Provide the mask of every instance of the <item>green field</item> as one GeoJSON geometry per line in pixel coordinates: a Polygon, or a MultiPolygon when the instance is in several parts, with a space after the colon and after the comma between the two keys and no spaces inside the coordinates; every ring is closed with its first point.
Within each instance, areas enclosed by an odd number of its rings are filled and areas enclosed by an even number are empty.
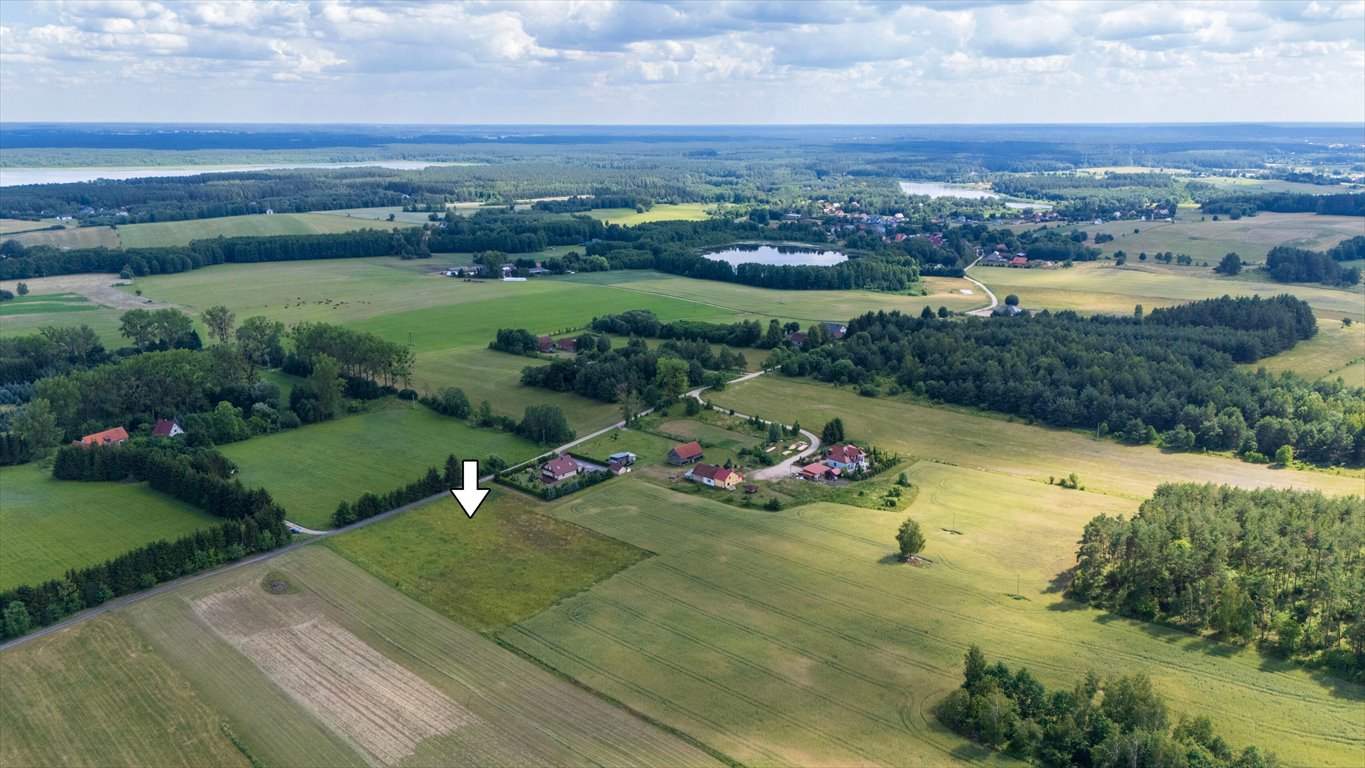
{"type": "Polygon", "coordinates": [[[383,494],[420,479],[428,467],[442,469],[448,454],[481,460],[496,453],[512,464],[536,456],[539,448],[515,436],[495,431],[475,429],[455,419],[438,415],[423,406],[393,400],[381,402],[377,410],[223,446],[219,450],[239,467],[238,477],[245,485],[265,487],[286,510],[290,521],[311,528],[326,528],[340,500],[352,501],[366,491],[383,494]]]}
{"type": "Polygon", "coordinates": [[[1208,715],[1233,745],[1256,743],[1275,750],[1290,764],[1355,765],[1365,742],[1365,727],[1357,716],[1365,691],[1352,685],[1323,686],[1312,674],[1175,631],[1116,618],[1066,602],[1051,585],[1069,563],[1080,527],[1094,513],[1131,513],[1136,504],[1116,497],[1059,489],[1011,476],[921,461],[909,473],[922,492],[909,510],[929,532],[928,567],[913,568],[894,561],[894,531],[905,515],[822,503],[777,513],[744,510],[631,480],[590,490],[553,506],[556,515],[659,554],[499,636],[576,679],[695,736],[748,765],[925,765],[1005,762],[941,728],[932,715],[932,706],[961,681],[961,657],[973,642],[1012,665],[1026,664],[1047,686],[1070,686],[1086,668],[1105,674],[1148,673],[1177,711],[1208,715]]]}
{"type": "Polygon", "coordinates": [[[155,653],[153,647],[133,630],[126,616],[101,616],[48,638],[0,654],[0,696],[6,704],[0,708],[0,764],[8,766],[68,765],[72,766],[143,765],[250,766],[222,730],[223,721],[178,671],[155,653]]]}
{"type": "Polygon", "coordinates": [[[1280,244],[1322,250],[1352,236],[1365,234],[1365,222],[1360,217],[1326,216],[1304,213],[1263,213],[1233,221],[1222,215],[1216,223],[1212,215],[1182,211],[1176,221],[1114,221],[1096,225],[1077,224],[1077,228],[1094,235],[1101,232],[1114,235],[1115,239],[1099,247],[1108,256],[1121,249],[1133,260],[1142,250],[1150,254],[1168,251],[1190,255],[1196,262],[1207,261],[1212,267],[1228,252],[1235,251],[1246,261],[1261,262],[1270,248],[1280,244]]]}
{"type": "Polygon", "coordinates": [[[1341,379],[1350,386],[1365,387],[1365,324],[1357,323],[1347,326],[1335,320],[1319,321],[1319,333],[1311,339],[1298,343],[1293,349],[1245,366],[1249,370],[1263,367],[1275,374],[1289,369],[1308,378],[1341,379]]]}
{"type": "Polygon", "coordinates": [[[217,237],[328,234],[367,228],[388,229],[397,226],[411,226],[410,222],[397,222],[393,224],[367,219],[350,218],[319,213],[283,213],[271,215],[250,215],[181,221],[123,225],[118,228],[118,240],[124,248],[183,246],[193,240],[217,237]]]}
{"type": "Polygon", "coordinates": [[[591,216],[609,224],[619,224],[625,226],[633,226],[642,223],[673,220],[696,221],[708,219],[707,209],[715,206],[703,203],[683,203],[681,204],[656,204],[650,210],[640,213],[632,208],[599,208],[586,212],[591,216]]]}
{"type": "Polygon", "coordinates": [[[1365,317],[1365,298],[1359,289],[1340,289],[1314,285],[1278,283],[1252,272],[1232,279],[1218,276],[1211,269],[1192,267],[1166,267],[1149,262],[1140,264],[1131,260],[1123,267],[1114,266],[1112,262],[1077,263],[1070,269],[1043,269],[973,268],[969,274],[985,284],[1002,299],[1010,293],[1018,295],[1021,306],[1028,308],[1069,309],[1085,314],[1105,313],[1127,315],[1132,313],[1135,304],[1142,304],[1145,310],[1201,299],[1232,295],[1274,295],[1290,293],[1308,302],[1318,312],[1336,319],[1348,314],[1359,320],[1365,317]]]}
{"type": "Polygon", "coordinates": [[[496,488],[472,519],[450,498],[329,540],[328,546],[410,597],[479,631],[501,629],[529,617],[646,557],[644,552],[578,526],[536,512],[540,504],[519,493],[496,488]]]}
{"type": "Polygon", "coordinates": [[[216,519],[188,505],[151,490],[146,484],[65,482],[52,479],[49,471],[34,464],[0,468],[0,590],[60,578],[69,569],[94,565],[137,546],[159,539],[171,540],[217,523],[216,519]]]}
{"type": "Polygon", "coordinates": [[[324,547],[309,547],[275,559],[212,576],[5,653],[0,659],[6,705],[0,719],[0,754],[5,765],[247,765],[247,754],[255,765],[415,766],[434,765],[477,766],[667,766],[716,764],[706,753],[571,684],[399,594],[324,547]],[[263,588],[272,581],[288,587],[282,595],[263,588]],[[239,753],[225,736],[224,725],[239,739],[239,753]]]}
{"type": "Polygon", "coordinates": [[[53,294],[32,294],[25,296],[17,296],[13,299],[0,303],[0,316],[6,316],[98,311],[102,308],[92,303],[82,296],[70,293],[55,293],[53,294]]]}
{"type": "Polygon", "coordinates": [[[65,222],[65,229],[32,231],[3,238],[14,240],[28,247],[43,245],[49,245],[64,249],[90,248],[94,247],[117,248],[121,246],[118,231],[108,226],[83,227],[77,226],[75,222],[65,222]]]}

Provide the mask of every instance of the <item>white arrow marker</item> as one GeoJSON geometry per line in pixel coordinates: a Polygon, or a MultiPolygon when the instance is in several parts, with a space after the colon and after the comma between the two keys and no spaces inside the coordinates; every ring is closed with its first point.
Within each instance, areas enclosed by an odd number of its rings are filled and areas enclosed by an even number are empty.
{"type": "Polygon", "coordinates": [[[489,492],[489,489],[481,489],[477,487],[478,479],[478,462],[474,460],[463,460],[462,465],[463,480],[461,489],[451,489],[451,493],[471,519],[489,492]]]}

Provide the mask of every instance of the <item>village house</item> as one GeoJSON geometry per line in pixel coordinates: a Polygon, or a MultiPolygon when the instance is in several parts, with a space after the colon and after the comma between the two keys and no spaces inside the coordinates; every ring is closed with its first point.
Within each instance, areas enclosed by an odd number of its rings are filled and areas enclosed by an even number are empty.
{"type": "Polygon", "coordinates": [[[832,467],[847,471],[868,469],[869,463],[865,453],[854,444],[836,444],[829,449],[826,456],[825,462],[832,467]]]}
{"type": "Polygon", "coordinates": [[[573,353],[577,351],[576,348],[577,339],[572,337],[557,339],[556,344],[557,348],[561,351],[573,353]]]}
{"type": "Polygon", "coordinates": [[[541,465],[541,480],[548,484],[557,482],[575,476],[581,471],[581,467],[573,457],[565,455],[561,455],[541,465]]]}
{"type": "Polygon", "coordinates": [[[732,490],[744,480],[743,475],[731,469],[705,464],[699,464],[685,474],[686,478],[710,487],[721,488],[728,490],[732,490]]]}
{"type": "Polygon", "coordinates": [[[676,446],[670,450],[667,459],[670,464],[679,466],[696,462],[703,458],[703,450],[698,441],[694,441],[676,446]]]}
{"type": "Polygon", "coordinates": [[[554,339],[548,335],[540,335],[537,340],[537,348],[540,353],[550,353],[554,351],[555,347],[554,339]]]}
{"type": "Polygon", "coordinates": [[[151,433],[152,437],[165,438],[170,438],[179,436],[186,433],[176,420],[170,419],[160,419],[155,422],[151,433]]]}
{"type": "Polygon", "coordinates": [[[125,428],[121,426],[84,436],[77,443],[84,446],[100,446],[119,445],[128,442],[129,435],[125,428]]]}
{"type": "Polygon", "coordinates": [[[1009,263],[1009,267],[1016,268],[1028,268],[1029,264],[1029,260],[1023,256],[1015,256],[1009,263]]]}
{"type": "Polygon", "coordinates": [[[832,339],[837,340],[841,340],[847,335],[847,326],[841,323],[829,321],[822,321],[821,325],[825,327],[829,332],[832,339]]]}
{"type": "Polygon", "coordinates": [[[803,331],[792,332],[788,337],[788,340],[794,347],[798,348],[802,347],[807,335],[807,333],[803,331]]]}
{"type": "Polygon", "coordinates": [[[842,470],[823,461],[818,461],[800,468],[795,475],[802,479],[817,482],[836,480],[841,476],[842,470]]]}
{"type": "Polygon", "coordinates": [[[623,461],[611,461],[608,465],[608,471],[612,474],[618,476],[632,471],[630,465],[623,461]]]}
{"type": "Polygon", "coordinates": [[[619,462],[627,465],[631,465],[635,463],[638,457],[634,453],[628,452],[618,452],[610,455],[607,459],[611,462],[619,462]]]}

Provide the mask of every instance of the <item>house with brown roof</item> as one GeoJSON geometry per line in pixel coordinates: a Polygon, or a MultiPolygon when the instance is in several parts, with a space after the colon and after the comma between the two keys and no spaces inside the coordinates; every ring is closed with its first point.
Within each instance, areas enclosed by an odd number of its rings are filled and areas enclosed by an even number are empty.
{"type": "Polygon", "coordinates": [[[167,438],[177,437],[186,433],[176,420],[170,419],[160,419],[155,422],[151,433],[152,437],[167,438]]]}
{"type": "Polygon", "coordinates": [[[670,450],[667,459],[670,464],[681,466],[699,461],[703,458],[703,450],[698,441],[694,441],[676,446],[670,450]]]}
{"type": "Polygon", "coordinates": [[[84,446],[105,446],[122,444],[128,441],[129,435],[125,428],[121,426],[84,436],[77,443],[84,446]]]}
{"type": "Polygon", "coordinates": [[[567,337],[556,340],[556,347],[561,351],[573,353],[577,351],[576,349],[577,339],[573,337],[567,337]]]}
{"type": "Polygon", "coordinates": [[[801,348],[807,336],[807,333],[803,331],[792,332],[788,337],[788,340],[794,347],[801,348]]]}
{"type": "Polygon", "coordinates": [[[743,475],[732,469],[706,464],[698,464],[684,475],[688,479],[712,487],[732,490],[744,481],[743,475]]]}
{"type": "Polygon", "coordinates": [[[632,471],[630,465],[624,461],[614,460],[608,464],[608,470],[611,474],[619,476],[632,471]]]}
{"type": "Polygon", "coordinates": [[[540,335],[537,340],[537,348],[540,353],[549,353],[554,351],[555,347],[554,339],[548,335],[540,335]]]}
{"type": "Polygon", "coordinates": [[[858,470],[866,470],[869,464],[866,454],[854,444],[836,444],[827,451],[825,462],[831,466],[847,471],[858,470]]]}
{"type": "Polygon", "coordinates": [[[818,461],[800,468],[796,474],[796,476],[802,479],[818,482],[834,480],[839,478],[842,474],[842,470],[823,461],[818,461]]]}
{"type": "Polygon", "coordinates": [[[575,476],[581,471],[581,467],[573,457],[565,455],[561,455],[541,465],[541,480],[547,484],[557,482],[575,476]]]}

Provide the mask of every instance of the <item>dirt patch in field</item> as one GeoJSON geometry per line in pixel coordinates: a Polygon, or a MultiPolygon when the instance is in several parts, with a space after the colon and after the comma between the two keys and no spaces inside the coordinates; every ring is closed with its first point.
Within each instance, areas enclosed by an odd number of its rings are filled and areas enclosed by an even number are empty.
{"type": "Polygon", "coordinates": [[[272,596],[248,586],[208,596],[194,603],[195,612],[217,633],[246,656],[287,693],[381,766],[395,765],[412,754],[420,742],[474,723],[478,718],[412,672],[391,660],[300,598],[272,596]]]}
{"type": "MultiPolygon", "coordinates": [[[[113,274],[77,274],[25,279],[32,294],[76,293],[104,306],[122,310],[138,308],[157,309],[178,306],[170,303],[158,301],[118,289],[115,285],[132,285],[133,281],[120,279],[113,274]]],[[[14,285],[6,283],[2,286],[14,291],[14,285]]]]}

